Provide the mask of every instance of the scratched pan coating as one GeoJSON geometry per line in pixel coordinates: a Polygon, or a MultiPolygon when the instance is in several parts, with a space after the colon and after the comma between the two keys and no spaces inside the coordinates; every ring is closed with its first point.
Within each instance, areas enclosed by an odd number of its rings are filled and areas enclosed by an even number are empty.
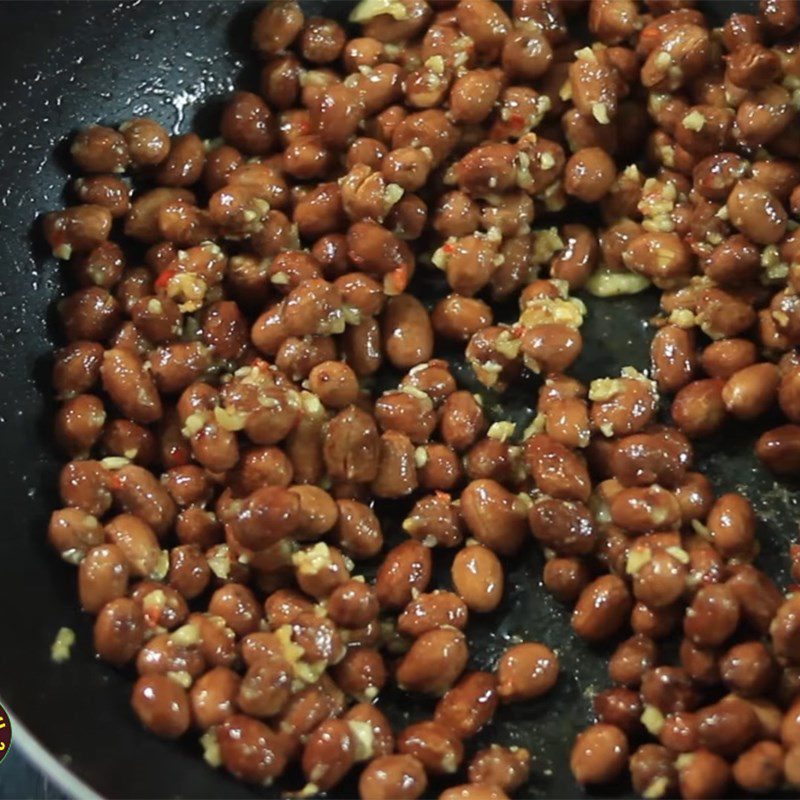
{"type": "MultiPolygon", "coordinates": [[[[127,706],[131,677],[97,662],[91,656],[91,620],[77,610],[74,570],[58,562],[43,541],[58,468],[49,439],[52,406],[48,398],[49,355],[58,337],[52,322],[53,304],[63,291],[58,265],[48,257],[33,223],[40,213],[62,205],[66,173],[65,134],[93,121],[115,124],[132,115],[152,115],[174,131],[194,130],[212,136],[221,105],[233,87],[254,87],[258,70],[246,43],[255,5],[197,3],[64,4],[4,2],[0,9],[0,266],[0,501],[4,520],[0,566],[0,613],[6,625],[0,647],[0,695],[19,721],[87,786],[107,797],[270,797],[279,790],[247,787],[204,765],[196,742],[165,743],[142,731],[127,706]],[[59,626],[75,628],[78,639],[70,661],[56,667],[49,660],[49,647],[59,626]]],[[[517,640],[543,641],[558,651],[563,669],[557,688],[543,700],[501,708],[494,722],[471,746],[494,742],[527,747],[533,755],[531,780],[519,797],[574,797],[582,794],[569,775],[568,758],[573,735],[590,720],[592,693],[606,686],[607,649],[590,649],[571,635],[568,610],[553,601],[540,585],[542,558],[532,546],[507,566],[507,595],[499,611],[470,622],[471,667],[491,668],[504,649],[517,640]]],[[[794,486],[777,482],[752,459],[752,444],[758,431],[743,425],[730,425],[715,439],[698,446],[700,468],[708,473],[718,491],[739,490],[751,499],[760,518],[761,566],[785,585],[788,543],[795,537],[798,502],[794,486]]],[[[589,314],[584,330],[584,349],[575,373],[584,380],[617,373],[623,365],[647,368],[650,331],[645,322],[657,309],[657,296],[648,293],[631,299],[587,300],[589,314]]],[[[490,416],[528,423],[535,403],[537,380],[530,376],[503,396],[485,396],[490,416]]],[[[430,715],[432,704],[393,690],[387,690],[380,703],[397,725],[430,715]]],[[[444,289],[440,276],[421,276],[413,289],[430,305],[444,289]]],[[[379,507],[390,540],[400,538],[401,503],[379,507]]],[[[456,350],[446,350],[464,386],[478,388],[456,350]]],[[[448,555],[437,554],[437,574],[447,586],[448,555]]],[[[349,5],[334,1],[324,12],[343,19],[349,5]]],[[[717,20],[734,5],[742,11],[742,4],[714,3],[712,11],[717,20]]],[[[280,789],[300,788],[300,775],[293,775],[280,789]]],[[[340,789],[339,796],[355,796],[353,780],[340,789]]],[[[618,796],[630,795],[629,785],[611,789],[618,796]]],[[[306,4],[307,10],[322,11],[320,2],[306,4]]]]}

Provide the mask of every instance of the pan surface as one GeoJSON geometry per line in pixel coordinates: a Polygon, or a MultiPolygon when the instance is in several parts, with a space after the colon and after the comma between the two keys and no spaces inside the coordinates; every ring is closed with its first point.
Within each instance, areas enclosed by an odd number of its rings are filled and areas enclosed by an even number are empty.
{"type": "MultiPolygon", "coordinates": [[[[174,131],[195,130],[211,136],[221,103],[234,86],[254,87],[257,67],[247,48],[248,29],[257,6],[228,3],[4,3],[0,5],[0,328],[0,512],[3,518],[0,569],[0,609],[6,632],[0,650],[0,696],[25,731],[28,753],[70,793],[86,797],[91,790],[108,797],[277,797],[277,790],[251,788],[203,765],[197,743],[165,743],[143,732],[127,706],[131,679],[92,658],[91,620],[77,609],[74,569],[60,562],[46,547],[44,534],[50,510],[57,501],[54,490],[58,466],[50,444],[49,355],[59,335],[52,324],[52,305],[63,289],[59,267],[42,246],[35,221],[40,213],[62,205],[67,164],[65,141],[69,132],[94,121],[115,124],[133,115],[151,115],[174,131]],[[58,666],[50,662],[50,644],[61,625],[75,629],[78,638],[70,660],[58,666]],[[58,765],[66,767],[81,783],[74,782],[58,765]]],[[[559,651],[563,670],[556,690],[543,701],[503,708],[475,745],[496,742],[526,746],[534,756],[531,782],[520,797],[574,797],[582,794],[569,775],[568,756],[572,738],[591,716],[591,696],[606,685],[607,649],[591,650],[571,635],[568,610],[553,601],[540,585],[541,556],[532,548],[507,569],[507,597],[498,612],[470,623],[472,667],[490,667],[513,641],[531,639],[545,642],[559,651]]],[[[732,425],[698,448],[700,469],[707,472],[719,491],[739,490],[751,499],[760,518],[761,565],[785,586],[789,543],[797,534],[798,499],[794,486],[777,482],[754,462],[751,447],[758,430],[732,425]]],[[[575,373],[584,380],[617,373],[622,366],[647,367],[651,332],[646,323],[658,305],[654,294],[628,299],[588,301],[590,312],[584,333],[585,347],[575,373]]],[[[504,397],[486,397],[491,416],[529,421],[538,383],[530,377],[504,397]]],[[[398,724],[428,715],[431,706],[394,690],[386,693],[381,705],[398,724]]],[[[432,301],[442,288],[435,277],[423,277],[415,288],[424,301],[432,301]]],[[[383,517],[391,539],[399,514],[387,507],[383,517]]],[[[324,12],[343,18],[349,5],[333,1],[324,12]]],[[[715,3],[712,11],[717,17],[741,3],[715,3]]],[[[458,374],[466,386],[475,388],[468,370],[458,364],[458,374]]],[[[352,783],[340,794],[354,796],[352,783]]],[[[300,788],[299,776],[286,788],[300,788]]]]}

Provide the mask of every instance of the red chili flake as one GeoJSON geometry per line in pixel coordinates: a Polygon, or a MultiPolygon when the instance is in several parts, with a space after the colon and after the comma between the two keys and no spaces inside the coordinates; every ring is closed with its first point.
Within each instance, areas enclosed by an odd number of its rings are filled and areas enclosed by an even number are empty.
{"type": "Polygon", "coordinates": [[[800,580],[800,544],[792,544],[789,549],[791,562],[790,575],[795,580],[800,580]]]}
{"type": "Polygon", "coordinates": [[[384,286],[392,292],[402,292],[408,286],[410,269],[408,264],[403,264],[385,275],[384,282],[384,286]]]}
{"type": "Polygon", "coordinates": [[[263,371],[269,371],[270,367],[269,363],[264,359],[260,357],[254,357],[250,363],[251,367],[258,370],[263,371]]]}
{"type": "Polygon", "coordinates": [[[119,491],[122,487],[122,482],[117,472],[111,472],[107,479],[107,484],[109,488],[113,491],[119,491]]]}
{"type": "Polygon", "coordinates": [[[518,323],[511,328],[511,332],[514,338],[521,338],[525,332],[526,329],[525,326],[520,323],[518,323]]]}
{"type": "Polygon", "coordinates": [[[442,247],[442,251],[446,254],[452,254],[455,250],[455,246],[451,243],[445,243],[442,247]]]}
{"type": "Polygon", "coordinates": [[[190,457],[190,451],[188,447],[177,444],[175,444],[170,447],[168,452],[169,460],[169,465],[173,467],[183,466],[189,463],[190,457]]]}
{"type": "Polygon", "coordinates": [[[172,268],[167,268],[160,273],[154,284],[156,288],[162,289],[166,287],[170,279],[175,275],[177,271],[172,268]]]}
{"type": "Polygon", "coordinates": [[[526,121],[524,116],[519,114],[515,114],[510,116],[508,121],[513,128],[520,128],[524,127],[526,121]]]}
{"type": "Polygon", "coordinates": [[[652,28],[647,28],[639,35],[639,44],[646,44],[654,46],[660,43],[662,35],[660,31],[654,27],[652,28]]]}

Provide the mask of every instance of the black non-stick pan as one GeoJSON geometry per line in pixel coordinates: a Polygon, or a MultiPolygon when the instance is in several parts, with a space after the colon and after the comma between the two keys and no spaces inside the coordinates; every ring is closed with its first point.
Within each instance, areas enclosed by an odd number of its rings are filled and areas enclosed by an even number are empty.
{"type": "MultiPolygon", "coordinates": [[[[175,132],[195,128],[204,136],[214,135],[218,108],[234,86],[254,88],[258,67],[247,46],[249,26],[257,6],[234,3],[167,2],[103,3],[3,2],[0,6],[0,619],[0,697],[15,718],[15,743],[71,794],[83,797],[264,797],[279,791],[247,787],[204,765],[196,742],[164,743],[143,731],[127,706],[131,678],[92,658],[91,620],[77,609],[74,568],[63,563],[46,547],[45,534],[58,468],[50,438],[52,406],[48,398],[51,351],[59,336],[52,322],[54,303],[64,290],[60,268],[43,246],[36,223],[39,214],[63,204],[62,190],[69,167],[65,142],[72,131],[94,121],[115,124],[133,115],[151,115],[175,132]],[[78,639],[71,660],[57,665],[50,660],[50,644],[61,625],[75,629],[78,639]]],[[[508,596],[499,612],[470,625],[472,665],[488,667],[515,637],[544,641],[559,651],[563,671],[556,691],[544,700],[502,709],[492,727],[480,735],[480,745],[493,741],[526,746],[533,755],[532,778],[521,797],[575,797],[581,794],[568,772],[568,753],[574,734],[591,716],[591,695],[606,686],[607,650],[592,650],[571,635],[568,612],[540,588],[541,557],[532,550],[508,566],[508,596]]],[[[720,490],[740,490],[752,500],[761,521],[761,565],[785,586],[788,544],[797,534],[798,494],[794,485],[776,482],[751,457],[755,431],[731,424],[720,436],[698,448],[700,464],[720,490]]],[[[584,379],[617,373],[621,366],[647,367],[650,331],[645,321],[657,308],[657,297],[647,294],[631,299],[588,301],[590,312],[577,374],[584,379]]],[[[505,398],[487,398],[490,414],[530,418],[537,382],[529,378],[505,398]]],[[[430,714],[430,707],[391,691],[381,702],[397,723],[430,714]]],[[[350,4],[330,1],[324,13],[344,19],[350,4]]],[[[738,3],[715,3],[705,7],[719,20],[738,3]]],[[[416,289],[431,302],[440,285],[422,280],[416,289]]],[[[397,515],[388,513],[384,521],[391,533],[397,515]]],[[[459,367],[459,377],[470,386],[469,370],[459,367]]],[[[628,795],[630,788],[621,784],[613,791],[628,795]]],[[[282,789],[301,786],[296,777],[282,789]]]]}

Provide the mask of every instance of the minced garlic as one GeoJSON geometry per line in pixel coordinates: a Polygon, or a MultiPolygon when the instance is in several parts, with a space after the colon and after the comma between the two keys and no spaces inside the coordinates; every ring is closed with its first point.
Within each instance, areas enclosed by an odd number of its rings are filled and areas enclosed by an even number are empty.
{"type": "Polygon", "coordinates": [[[602,267],[593,272],[586,285],[587,291],[594,296],[601,297],[611,297],[637,294],[648,288],[651,284],[650,280],[643,275],[627,271],[613,271],[602,267]]]}
{"type": "Polygon", "coordinates": [[[58,632],[51,647],[51,660],[56,663],[61,663],[67,661],[70,657],[71,653],[71,649],[77,639],[74,632],[71,628],[65,627],[61,627],[58,632]]]}
{"type": "Polygon", "coordinates": [[[374,731],[372,727],[369,723],[357,720],[348,720],[348,724],[355,742],[355,760],[358,762],[370,760],[374,752],[374,731]]]}
{"type": "Polygon", "coordinates": [[[647,547],[639,548],[634,547],[629,554],[626,563],[626,573],[629,575],[634,575],[652,559],[652,553],[651,549],[647,547]]]}
{"type": "Polygon", "coordinates": [[[704,126],[707,120],[704,115],[695,109],[685,116],[682,121],[683,126],[687,129],[698,133],[704,126]]]}
{"type": "Polygon", "coordinates": [[[656,707],[648,704],[641,715],[640,720],[650,734],[657,737],[663,726],[665,721],[664,716],[660,710],[656,707]]]}
{"type": "Polygon", "coordinates": [[[203,750],[203,757],[206,763],[212,767],[217,768],[222,765],[221,753],[219,743],[214,728],[209,728],[200,738],[200,743],[203,750]]]}
{"type": "Polygon", "coordinates": [[[603,103],[594,103],[592,106],[592,116],[599,124],[604,125],[610,124],[610,119],[607,105],[603,103]]]}
{"type": "Polygon", "coordinates": [[[386,14],[396,20],[405,20],[409,18],[409,11],[405,4],[396,0],[361,0],[352,11],[349,16],[349,22],[361,23],[366,22],[378,16],[386,14]]]}
{"type": "Polygon", "coordinates": [[[300,574],[307,575],[314,575],[331,566],[330,549],[325,542],[319,542],[311,547],[297,552],[292,555],[292,562],[300,574]]]}
{"type": "Polygon", "coordinates": [[[486,434],[488,438],[495,439],[504,442],[513,436],[516,429],[515,423],[508,421],[499,421],[492,424],[489,428],[486,434]]]}

